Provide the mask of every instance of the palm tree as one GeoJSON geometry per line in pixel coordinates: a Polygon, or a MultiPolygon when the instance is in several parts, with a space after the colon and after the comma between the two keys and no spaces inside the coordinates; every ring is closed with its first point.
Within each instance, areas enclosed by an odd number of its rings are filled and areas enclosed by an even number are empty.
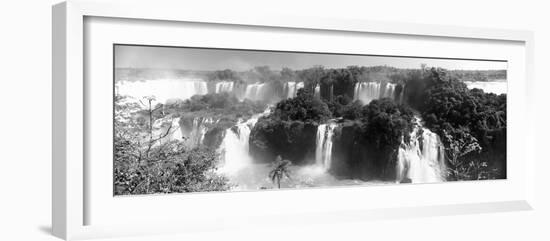
{"type": "Polygon", "coordinates": [[[291,162],[287,160],[282,160],[281,156],[278,156],[275,163],[274,164],[274,169],[270,171],[269,176],[273,183],[277,182],[278,187],[280,190],[281,186],[280,183],[282,179],[286,176],[289,179],[291,179],[290,175],[290,171],[289,168],[291,164],[291,162]]]}

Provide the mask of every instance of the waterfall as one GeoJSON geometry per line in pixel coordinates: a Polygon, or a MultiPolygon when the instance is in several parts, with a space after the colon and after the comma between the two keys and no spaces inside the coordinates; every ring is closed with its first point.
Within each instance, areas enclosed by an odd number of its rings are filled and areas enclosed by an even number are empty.
{"type": "Polygon", "coordinates": [[[295,92],[296,82],[286,82],[284,86],[284,90],[286,98],[293,98],[294,92],[295,92]]]}
{"type": "Polygon", "coordinates": [[[354,91],[354,101],[359,100],[365,105],[369,103],[373,100],[381,98],[393,98],[396,84],[391,83],[387,83],[383,85],[379,82],[361,82],[355,84],[354,91]],[[382,89],[383,86],[383,91],[382,89]]]}
{"type": "Polygon", "coordinates": [[[386,83],[384,93],[382,97],[383,98],[390,98],[394,99],[394,94],[396,86],[396,84],[390,83],[386,83]]]}
{"type": "Polygon", "coordinates": [[[286,98],[292,98],[296,97],[296,96],[298,89],[305,87],[303,82],[297,82],[291,81],[284,84],[284,90],[286,98]]]}
{"type": "Polygon", "coordinates": [[[117,95],[127,95],[139,99],[148,96],[153,96],[157,99],[155,103],[167,103],[167,101],[176,99],[185,100],[195,95],[204,95],[208,93],[207,84],[205,81],[198,79],[158,79],[154,80],[134,81],[120,81],[116,83],[117,95]]]}
{"type": "Polygon", "coordinates": [[[238,124],[233,128],[230,128],[225,131],[225,135],[221,145],[222,152],[224,163],[223,167],[221,168],[222,172],[229,173],[233,173],[250,164],[251,160],[249,153],[249,138],[251,127],[248,122],[242,122],[238,124]]]}
{"type": "Polygon", "coordinates": [[[399,96],[398,100],[400,104],[403,104],[404,99],[405,85],[402,85],[402,86],[399,96]]]}
{"type": "Polygon", "coordinates": [[[234,84],[234,82],[230,81],[224,81],[216,83],[215,88],[215,93],[228,92],[233,92],[234,84]]]}
{"type": "MultiPolygon", "coordinates": [[[[153,138],[157,138],[166,135],[164,138],[160,139],[156,145],[161,143],[170,141],[175,140],[179,140],[179,141],[183,140],[182,131],[179,124],[179,118],[175,118],[169,119],[169,117],[159,119],[155,120],[153,124],[153,138]]],[[[145,138],[146,141],[149,138],[145,138]]]]}
{"type": "Polygon", "coordinates": [[[298,82],[296,86],[296,92],[297,94],[297,90],[302,89],[300,88],[304,88],[304,82],[298,82]]]}
{"type": "Polygon", "coordinates": [[[179,125],[179,118],[174,118],[172,121],[171,126],[172,124],[171,131],[170,129],[171,134],[169,134],[169,138],[172,140],[183,140],[182,132],[179,125]]]}
{"type": "Polygon", "coordinates": [[[380,96],[380,83],[376,82],[362,82],[356,84],[354,90],[354,100],[360,100],[363,104],[367,104],[371,102],[371,101],[379,98],[380,96]]]}
{"type": "Polygon", "coordinates": [[[245,121],[239,120],[238,124],[231,128],[226,129],[224,137],[218,151],[220,152],[223,165],[218,169],[223,173],[227,173],[232,174],[249,165],[252,163],[252,159],[249,154],[249,139],[251,131],[260,117],[270,114],[270,108],[267,108],[263,113],[252,116],[251,118],[245,121]]]}
{"type": "Polygon", "coordinates": [[[400,182],[424,183],[437,182],[445,181],[445,175],[444,148],[438,136],[438,135],[423,127],[421,123],[420,118],[416,117],[416,121],[415,126],[410,135],[410,140],[408,144],[403,140],[398,151],[397,174],[397,181],[400,182]]]}
{"type": "Polygon", "coordinates": [[[314,97],[321,98],[320,91],[320,86],[321,85],[317,84],[314,89],[314,97]]]}
{"type": "Polygon", "coordinates": [[[337,127],[337,123],[329,123],[327,124],[322,124],[318,126],[316,138],[316,151],[315,153],[316,165],[322,167],[325,171],[330,169],[331,165],[332,157],[332,146],[333,142],[332,138],[334,133],[335,128],[337,127]]]}
{"type": "Polygon", "coordinates": [[[265,90],[266,84],[262,83],[254,83],[256,84],[251,84],[247,85],[245,92],[245,97],[243,98],[255,101],[262,100],[262,99],[266,93],[265,94],[265,90]]]}
{"type": "Polygon", "coordinates": [[[191,132],[189,134],[187,142],[188,142],[189,146],[200,146],[202,143],[205,135],[209,128],[212,123],[214,123],[213,119],[210,117],[195,117],[193,120],[193,124],[191,132]]]}

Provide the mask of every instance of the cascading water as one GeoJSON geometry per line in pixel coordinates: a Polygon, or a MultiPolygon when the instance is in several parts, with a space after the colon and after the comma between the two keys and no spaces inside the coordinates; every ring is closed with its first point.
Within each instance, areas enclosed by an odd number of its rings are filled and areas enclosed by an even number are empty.
{"type": "Polygon", "coordinates": [[[174,118],[172,121],[171,126],[172,124],[171,130],[171,134],[169,134],[171,140],[181,140],[183,139],[182,132],[179,125],[179,118],[174,118]]]}
{"type": "Polygon", "coordinates": [[[286,82],[284,86],[284,90],[286,98],[292,98],[294,94],[296,85],[296,82],[286,82]]]}
{"type": "Polygon", "coordinates": [[[188,138],[187,142],[189,146],[199,146],[202,144],[205,135],[208,130],[209,126],[215,121],[210,117],[196,117],[193,119],[193,123],[192,128],[190,133],[188,133],[188,138]]]}
{"type": "Polygon", "coordinates": [[[385,98],[392,98],[394,97],[395,87],[396,89],[396,84],[390,83],[386,83],[384,93],[382,97],[385,98]]]}
{"type": "Polygon", "coordinates": [[[154,96],[156,99],[156,103],[167,103],[167,101],[177,99],[184,100],[188,99],[194,95],[204,95],[208,93],[207,84],[206,82],[199,79],[159,79],[155,80],[135,81],[121,81],[117,82],[117,95],[127,95],[136,98],[140,98],[148,96],[154,96]]]}
{"type": "Polygon", "coordinates": [[[266,95],[265,90],[266,84],[262,83],[254,83],[256,84],[251,84],[247,85],[244,98],[247,99],[255,101],[261,100],[263,97],[265,93],[266,95]]]}
{"type": "Polygon", "coordinates": [[[298,90],[302,88],[304,88],[304,82],[298,82],[296,86],[296,93],[297,91],[298,90]]]}
{"type": "Polygon", "coordinates": [[[215,88],[215,93],[229,92],[233,92],[234,84],[234,82],[230,81],[224,81],[216,83],[215,88]]]}
{"type": "Polygon", "coordinates": [[[286,83],[285,83],[284,87],[285,95],[287,98],[292,98],[296,97],[296,96],[298,89],[305,87],[303,82],[295,82],[291,81],[286,83]]]}
{"type": "Polygon", "coordinates": [[[363,83],[358,83],[355,85],[354,94],[354,100],[359,100],[364,103],[362,104],[367,104],[371,102],[371,101],[379,98],[380,96],[380,83],[374,82],[361,82],[363,83]]]}
{"type": "Polygon", "coordinates": [[[232,128],[230,128],[225,131],[225,135],[221,145],[222,152],[224,163],[221,169],[222,172],[227,173],[233,173],[250,164],[251,162],[249,151],[249,137],[251,129],[248,122],[241,122],[235,126],[235,130],[232,128]]]}
{"type": "Polygon", "coordinates": [[[179,140],[179,141],[183,140],[182,132],[179,125],[179,118],[172,118],[171,120],[167,118],[161,118],[154,121],[153,126],[153,138],[155,139],[164,136],[164,138],[161,138],[157,144],[174,140],[179,140]]]}
{"type": "Polygon", "coordinates": [[[388,97],[390,98],[393,97],[396,85],[392,83],[387,83],[383,85],[379,82],[361,82],[355,84],[354,91],[354,101],[359,100],[365,105],[376,99],[388,97]],[[383,93],[382,88],[384,88],[383,93]]]}
{"type": "Polygon", "coordinates": [[[318,85],[316,85],[314,89],[314,97],[320,98],[321,97],[320,94],[320,86],[318,85]]]}
{"type": "Polygon", "coordinates": [[[249,154],[249,141],[250,133],[260,117],[270,114],[270,108],[267,108],[263,113],[255,115],[246,121],[240,120],[236,126],[226,129],[224,137],[220,146],[219,151],[221,154],[222,165],[219,170],[220,172],[228,174],[233,174],[252,163],[252,159],[249,154]]]}
{"type": "Polygon", "coordinates": [[[326,171],[330,169],[331,165],[332,157],[332,146],[333,142],[332,138],[334,134],[334,131],[337,126],[337,123],[329,123],[327,124],[322,124],[318,126],[316,138],[316,150],[315,155],[316,161],[316,165],[326,171]]]}
{"type": "Polygon", "coordinates": [[[444,148],[437,134],[433,133],[428,129],[423,127],[420,119],[416,117],[415,126],[410,135],[410,140],[408,144],[403,140],[398,151],[397,174],[397,182],[427,183],[434,182],[440,182],[445,180],[445,175],[444,148]]]}

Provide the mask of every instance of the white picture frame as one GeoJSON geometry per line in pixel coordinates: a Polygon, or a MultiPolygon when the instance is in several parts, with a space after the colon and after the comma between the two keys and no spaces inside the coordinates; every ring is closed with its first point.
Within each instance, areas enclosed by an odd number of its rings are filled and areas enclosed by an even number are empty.
{"type": "MultiPolygon", "coordinates": [[[[290,225],[305,222],[317,223],[375,219],[523,210],[533,209],[535,161],[534,146],[534,125],[530,123],[532,114],[533,52],[533,34],[528,31],[488,29],[402,23],[359,21],[346,19],[302,18],[272,15],[222,16],[211,16],[203,11],[185,8],[185,4],[176,1],[136,2],[105,2],[78,0],[71,0],[54,6],[52,15],[53,35],[53,107],[52,226],[54,235],[67,240],[128,235],[199,231],[237,227],[244,225],[266,225],[279,224],[290,225]],[[105,223],[88,223],[91,210],[105,209],[104,213],[117,208],[103,204],[89,209],[90,183],[86,181],[86,171],[90,168],[89,162],[85,162],[86,131],[87,114],[85,73],[86,69],[85,18],[107,18],[146,21],[169,21],[173,23],[198,23],[222,25],[226,28],[249,27],[256,29],[267,29],[329,32],[337,35],[346,33],[391,35],[396,38],[415,37],[431,39],[452,39],[456,42],[480,41],[490,45],[497,42],[514,45],[517,70],[512,76],[517,77],[512,83],[514,93],[507,103],[513,103],[510,115],[517,125],[528,126],[522,130],[519,145],[508,144],[510,154],[522,170],[505,181],[489,182],[447,183],[457,190],[475,189],[480,192],[492,188],[502,191],[502,195],[495,193],[494,198],[470,197],[454,201],[450,200],[412,201],[407,204],[380,200],[370,208],[361,208],[357,202],[344,209],[332,208],[325,210],[319,206],[314,206],[307,210],[289,210],[292,206],[280,206],[281,211],[274,207],[262,213],[250,206],[248,211],[243,209],[247,206],[235,206],[232,212],[201,217],[198,212],[190,215],[192,222],[181,219],[179,211],[165,213],[162,217],[146,211],[142,218],[131,217],[142,224],[138,228],[126,218],[122,217],[124,209],[118,214],[112,213],[112,219],[121,222],[105,223]]],[[[141,198],[139,205],[156,205],[161,198],[167,208],[175,206],[184,199],[192,199],[197,203],[219,200],[225,198],[236,203],[241,198],[263,201],[282,195],[298,199],[323,198],[330,192],[337,196],[364,195],[375,193],[390,195],[403,191],[413,194],[423,191],[434,193],[442,189],[441,185],[405,185],[398,187],[365,187],[359,194],[354,187],[325,190],[303,190],[253,193],[216,193],[210,194],[157,196],[141,198]]]]}

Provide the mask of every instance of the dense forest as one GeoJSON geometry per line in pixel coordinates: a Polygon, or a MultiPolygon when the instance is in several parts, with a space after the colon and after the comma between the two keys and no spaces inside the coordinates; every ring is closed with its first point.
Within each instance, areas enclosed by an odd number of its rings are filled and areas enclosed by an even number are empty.
{"type": "Polygon", "coordinates": [[[299,91],[297,97],[279,102],[272,114],[261,119],[252,131],[251,150],[258,160],[272,161],[274,155],[281,155],[285,158],[296,161],[312,159],[306,157],[314,155],[316,126],[334,118],[340,124],[333,151],[333,158],[346,160],[334,163],[330,170],[337,175],[354,178],[393,179],[395,175],[393,168],[395,164],[396,151],[401,143],[401,137],[407,138],[413,127],[415,114],[419,115],[425,122],[426,127],[439,135],[444,144],[448,170],[448,180],[463,180],[497,178],[505,178],[506,150],[506,95],[498,95],[486,93],[479,89],[469,90],[465,84],[444,70],[433,68],[424,70],[408,71],[407,84],[391,98],[375,100],[366,105],[352,99],[352,88],[357,80],[353,76],[353,70],[332,70],[321,78],[321,88],[333,91],[321,99],[316,99],[310,91],[306,90],[299,91]]]}
{"type": "MultiPolygon", "coordinates": [[[[412,168],[407,166],[400,168],[405,150],[415,143],[420,143],[417,150],[425,150],[426,139],[434,132],[434,140],[441,143],[441,154],[437,148],[434,155],[443,159],[441,178],[448,181],[494,179],[506,178],[506,94],[498,95],[467,87],[464,81],[488,81],[506,79],[506,70],[446,70],[438,68],[401,69],[385,66],[363,67],[353,66],[337,69],[328,69],[318,66],[302,70],[283,69],[278,71],[262,66],[248,71],[238,72],[230,70],[212,71],[183,71],[170,73],[174,78],[182,76],[205,79],[208,91],[204,94],[195,95],[188,99],[155,104],[155,97],[142,98],[139,102],[127,101],[126,96],[117,95],[115,99],[115,153],[114,160],[115,194],[135,194],[230,190],[235,184],[223,173],[218,171],[228,153],[221,152],[228,135],[236,135],[237,140],[246,133],[246,153],[256,163],[276,165],[269,175],[280,187],[288,166],[308,166],[319,162],[319,135],[321,128],[330,129],[329,161],[324,163],[327,172],[339,179],[376,180],[414,182],[413,177],[402,177],[401,169],[412,168]],[[360,83],[376,82],[377,97],[367,102],[357,96],[360,83]],[[231,91],[219,93],[217,83],[231,82],[231,91]],[[290,83],[304,83],[293,95],[288,94],[290,83]],[[175,139],[167,138],[177,127],[182,134],[175,139]],[[250,94],[252,84],[259,87],[250,94]]],[[[117,71],[118,79],[130,80],[129,75],[138,80],[145,77],[169,77],[164,71],[122,69],[117,71]]]]}

